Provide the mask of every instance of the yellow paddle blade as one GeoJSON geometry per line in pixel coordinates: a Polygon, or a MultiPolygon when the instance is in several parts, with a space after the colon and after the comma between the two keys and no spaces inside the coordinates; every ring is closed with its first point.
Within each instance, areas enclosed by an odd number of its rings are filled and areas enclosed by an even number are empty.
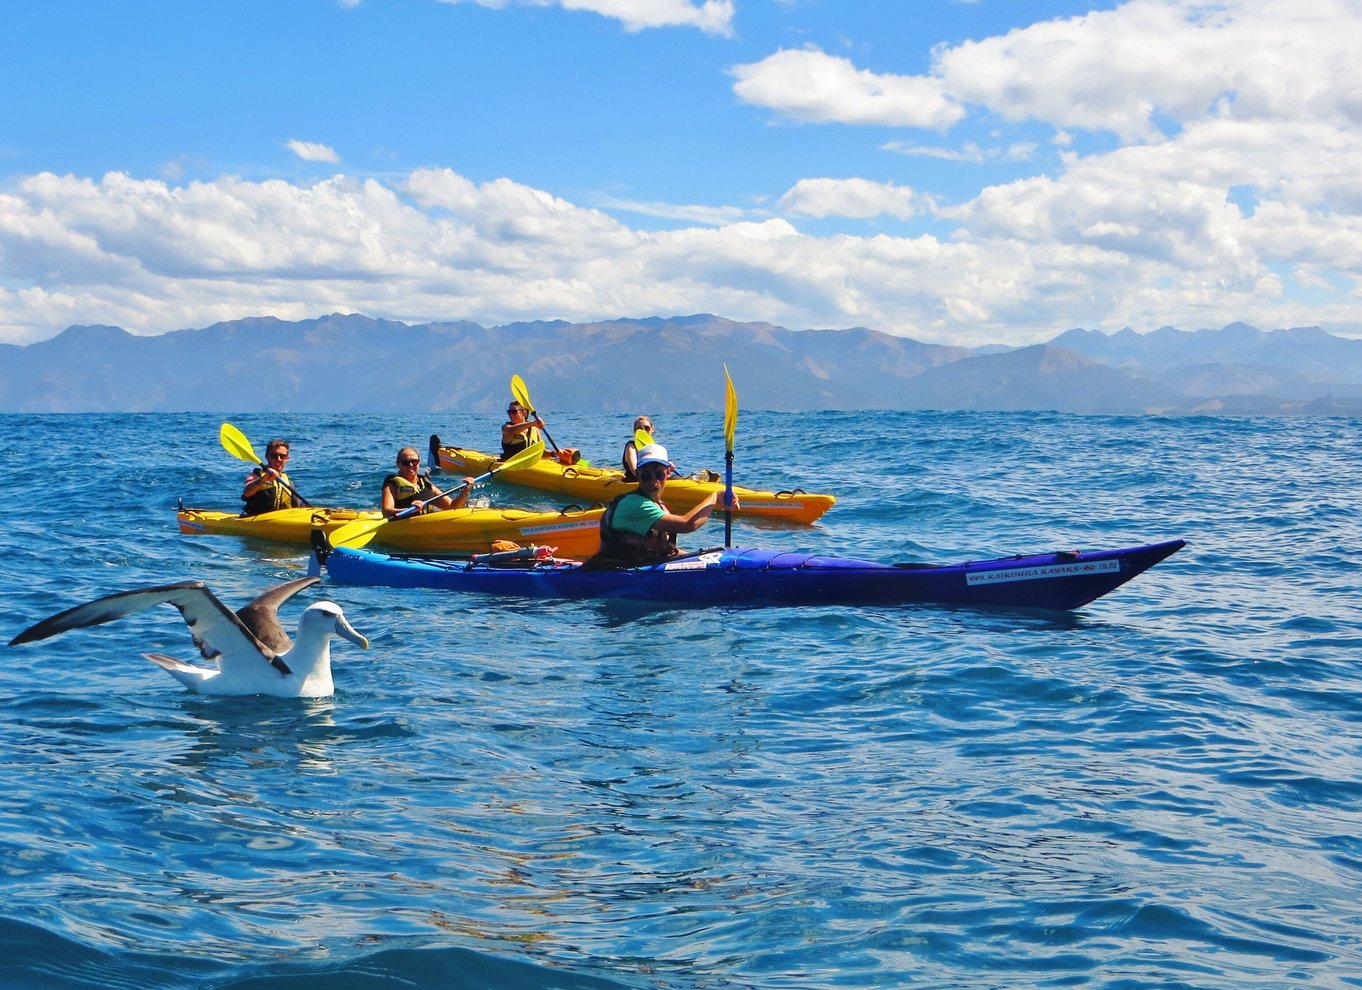
{"type": "Polygon", "coordinates": [[[508,458],[501,463],[492,467],[485,477],[507,470],[518,470],[538,463],[543,457],[545,449],[545,443],[541,440],[508,458]]]}
{"type": "Polygon", "coordinates": [[[527,387],[519,375],[512,375],[510,386],[513,399],[528,411],[532,411],[533,409],[527,387]]]}
{"type": "Polygon", "coordinates": [[[256,454],[250,441],[240,430],[228,422],[222,422],[220,429],[219,437],[222,445],[227,452],[239,460],[250,462],[263,466],[262,462],[256,454]]]}
{"type": "Polygon", "coordinates": [[[647,431],[640,429],[635,431],[634,440],[636,447],[641,450],[642,448],[652,444],[653,440],[651,434],[647,431]]]}
{"type": "Polygon", "coordinates": [[[356,520],[345,524],[332,531],[327,538],[332,547],[348,546],[354,548],[360,548],[368,544],[373,538],[376,530],[392,520],[384,519],[368,519],[356,520]]]}
{"type": "Polygon", "coordinates": [[[735,448],[735,438],[738,415],[738,402],[735,390],[725,363],[724,368],[726,384],[726,395],[724,428],[726,444],[726,452],[731,454],[735,448]]]}

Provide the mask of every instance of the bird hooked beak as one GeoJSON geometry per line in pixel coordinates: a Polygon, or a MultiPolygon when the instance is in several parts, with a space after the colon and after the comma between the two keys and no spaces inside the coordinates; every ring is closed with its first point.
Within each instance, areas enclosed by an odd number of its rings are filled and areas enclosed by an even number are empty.
{"type": "Polygon", "coordinates": [[[343,615],[336,615],[335,620],[335,630],[336,634],[366,650],[370,647],[369,640],[354,629],[343,615]]]}

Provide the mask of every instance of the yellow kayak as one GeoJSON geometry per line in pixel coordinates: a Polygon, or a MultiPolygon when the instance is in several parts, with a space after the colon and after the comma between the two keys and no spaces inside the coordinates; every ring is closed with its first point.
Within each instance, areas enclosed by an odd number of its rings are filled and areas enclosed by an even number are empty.
{"type": "MultiPolygon", "coordinates": [[[[462,508],[414,516],[386,524],[376,531],[373,542],[391,549],[433,553],[444,552],[488,553],[495,539],[525,544],[556,546],[560,555],[572,557],[593,555],[599,547],[599,524],[602,508],[536,512],[522,509],[462,508]]],[[[245,517],[232,513],[199,509],[180,509],[177,518],[181,533],[244,536],[307,546],[314,528],[330,532],[349,522],[381,518],[379,511],[313,507],[286,509],[245,517]]]]}
{"type": "MultiPolygon", "coordinates": [[[[617,495],[637,488],[635,483],[625,481],[622,470],[561,464],[558,460],[547,457],[524,469],[500,471],[496,476],[502,481],[568,496],[589,503],[607,504],[617,495]]],[[[734,515],[754,518],[811,524],[823,515],[837,501],[833,495],[806,493],[801,490],[773,492],[756,490],[734,485],[741,506],[734,515]]],[[[712,493],[725,490],[722,481],[703,481],[675,476],[667,481],[664,494],[665,503],[673,512],[686,513],[712,493]]],[[[438,463],[442,470],[462,475],[481,475],[498,459],[483,452],[438,444],[438,463]]]]}

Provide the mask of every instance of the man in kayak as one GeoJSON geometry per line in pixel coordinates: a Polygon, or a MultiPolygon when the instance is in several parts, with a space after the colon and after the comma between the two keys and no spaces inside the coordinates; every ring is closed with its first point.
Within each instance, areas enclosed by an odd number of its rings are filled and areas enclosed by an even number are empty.
{"type": "Polygon", "coordinates": [[[415,447],[402,447],[396,458],[397,473],[387,476],[384,480],[382,490],[382,512],[385,517],[391,518],[403,510],[416,506],[422,512],[429,508],[444,509],[462,508],[466,503],[476,478],[465,477],[463,488],[456,497],[438,491],[431,483],[428,476],[419,474],[420,457],[415,447]]]}
{"type": "Polygon", "coordinates": [[[252,516],[271,511],[296,507],[303,505],[284,470],[290,455],[290,444],[285,440],[276,438],[269,441],[266,447],[266,466],[254,468],[247,478],[241,497],[245,504],[242,511],[242,516],[252,516]]]}
{"type": "Polygon", "coordinates": [[[507,409],[508,421],[502,427],[502,458],[508,458],[541,440],[540,431],[546,427],[544,421],[536,415],[533,420],[527,419],[527,410],[517,401],[512,401],[507,409]]]}
{"type": "MultiPolygon", "coordinates": [[[[676,535],[698,531],[709,520],[719,499],[720,492],[713,492],[683,516],[671,513],[661,499],[670,467],[668,452],[662,445],[653,443],[639,451],[637,460],[638,488],[615,497],[600,520],[601,550],[590,562],[595,567],[618,567],[659,562],[677,554],[676,535]]],[[[734,496],[734,509],[739,506],[734,496]]]]}

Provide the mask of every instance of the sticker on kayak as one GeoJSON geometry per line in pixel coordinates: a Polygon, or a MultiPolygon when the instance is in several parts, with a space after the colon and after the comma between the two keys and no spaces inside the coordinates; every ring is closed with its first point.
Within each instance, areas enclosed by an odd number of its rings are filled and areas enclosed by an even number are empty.
{"type": "Polygon", "coordinates": [[[519,527],[520,533],[525,536],[531,536],[569,532],[574,532],[585,529],[597,529],[600,523],[594,518],[588,518],[578,522],[558,522],[533,526],[519,527]]]}
{"type": "Polygon", "coordinates": [[[1088,575],[1093,574],[1119,572],[1122,564],[1118,558],[1104,561],[1075,562],[1031,567],[991,570],[966,574],[966,586],[996,584],[1001,583],[1088,575]]]}
{"type": "Polygon", "coordinates": [[[722,555],[716,551],[712,553],[704,553],[697,556],[663,564],[661,569],[666,571],[701,570],[712,565],[717,566],[722,555]]]}

